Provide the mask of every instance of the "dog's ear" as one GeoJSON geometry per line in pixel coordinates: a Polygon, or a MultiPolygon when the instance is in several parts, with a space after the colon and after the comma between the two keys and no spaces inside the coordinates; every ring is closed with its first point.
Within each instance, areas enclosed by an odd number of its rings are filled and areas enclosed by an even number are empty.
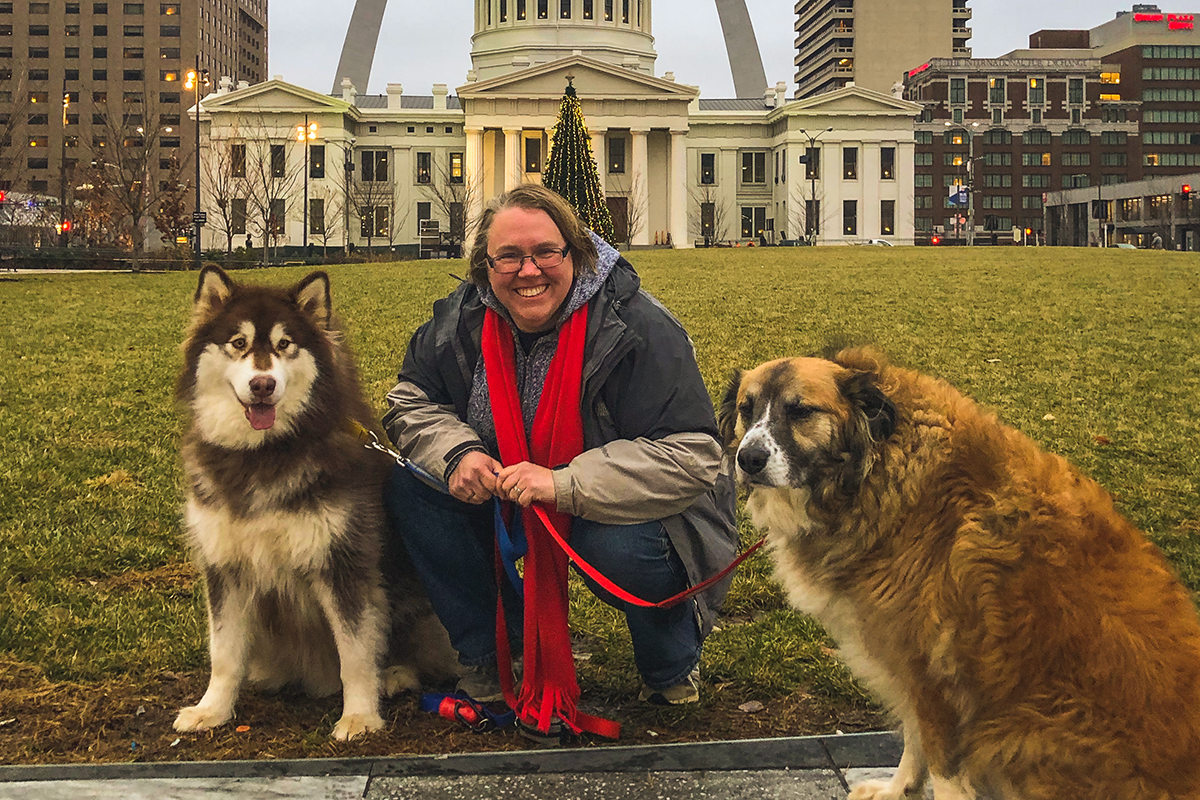
{"type": "Polygon", "coordinates": [[[317,271],[310,274],[300,281],[292,292],[300,309],[324,326],[328,324],[332,315],[330,282],[328,274],[323,271],[317,271]]]}
{"type": "Polygon", "coordinates": [[[897,417],[896,407],[879,388],[874,374],[866,371],[853,371],[841,383],[842,394],[865,415],[870,436],[874,442],[879,442],[889,437],[895,430],[897,417]]]}
{"type": "Polygon", "coordinates": [[[733,442],[738,415],[737,404],[741,381],[744,374],[742,370],[736,368],[730,373],[730,378],[719,408],[717,417],[719,433],[723,445],[727,446],[733,442]]]}
{"type": "Polygon", "coordinates": [[[220,267],[211,264],[204,267],[200,274],[197,289],[194,296],[194,314],[198,316],[206,316],[220,309],[233,293],[234,285],[232,281],[220,267]]]}

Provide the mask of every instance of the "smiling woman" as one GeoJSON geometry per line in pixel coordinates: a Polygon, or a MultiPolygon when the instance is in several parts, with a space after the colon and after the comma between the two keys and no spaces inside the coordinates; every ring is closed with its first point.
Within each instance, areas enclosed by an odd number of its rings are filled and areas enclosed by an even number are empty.
{"type": "MultiPolygon", "coordinates": [[[[544,186],[528,184],[499,197],[484,212],[470,258],[470,281],[436,304],[433,317],[412,339],[383,423],[400,450],[430,473],[446,477],[449,499],[399,469],[388,486],[386,503],[468,673],[458,687],[481,702],[506,699],[531,737],[540,740],[585,731],[612,737],[619,726],[577,712],[578,691],[567,628],[567,556],[550,541],[551,528],[569,539],[576,552],[619,586],[652,603],[673,597],[732,561],[737,542],[732,483],[718,474],[721,455],[712,406],[686,332],[664,307],[642,290],[632,266],[584,225],[566,200],[544,186]],[[520,576],[512,556],[507,581],[497,580],[492,556],[501,533],[493,526],[498,502],[525,560],[520,576]],[[514,693],[511,651],[523,645],[526,669],[520,695],[514,693]]],[[[594,595],[625,612],[643,685],[641,699],[662,705],[698,701],[700,649],[730,582],[726,579],[691,602],[664,608],[633,607],[586,578],[594,595]]]]}

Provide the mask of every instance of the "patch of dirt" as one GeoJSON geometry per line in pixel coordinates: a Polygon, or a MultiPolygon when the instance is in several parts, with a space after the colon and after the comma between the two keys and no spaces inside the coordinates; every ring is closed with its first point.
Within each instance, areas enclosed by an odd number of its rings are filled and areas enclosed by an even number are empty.
{"type": "MultiPolygon", "coordinates": [[[[121,678],[93,684],[51,683],[35,666],[0,660],[0,764],[29,764],[278,759],[460,753],[530,749],[536,745],[511,730],[480,735],[418,708],[417,697],[409,693],[388,701],[384,707],[387,729],[348,743],[334,742],[328,737],[340,711],[340,696],[320,700],[288,694],[268,695],[249,688],[243,692],[235,722],[204,734],[178,734],[171,728],[176,711],[200,698],[208,675],[165,673],[143,679],[121,678]]],[[[585,685],[583,701],[586,710],[623,723],[620,745],[673,743],[850,732],[888,728],[885,715],[871,708],[846,708],[802,692],[763,701],[764,709],[750,714],[737,709],[747,700],[718,685],[706,685],[699,705],[680,708],[660,708],[637,702],[636,695],[593,699],[585,685]]],[[[586,737],[577,746],[603,746],[608,740],[586,737]]]]}

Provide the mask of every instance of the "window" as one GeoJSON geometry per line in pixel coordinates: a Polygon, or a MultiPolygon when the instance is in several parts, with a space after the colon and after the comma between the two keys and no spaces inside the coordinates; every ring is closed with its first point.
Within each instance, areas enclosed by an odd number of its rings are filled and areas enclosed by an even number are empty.
{"type": "Polygon", "coordinates": [[[626,141],[623,136],[617,135],[608,137],[607,143],[609,167],[609,172],[613,174],[624,174],[626,167],[626,141]]]}
{"type": "Polygon", "coordinates": [[[894,235],[895,200],[882,200],[880,210],[880,235],[885,236],[890,236],[894,235]]]}
{"type": "Polygon", "coordinates": [[[933,136],[931,131],[917,131],[914,135],[915,143],[919,145],[928,145],[932,144],[933,136]]]}
{"type": "Polygon", "coordinates": [[[48,158],[44,157],[31,157],[27,159],[27,166],[31,169],[48,169],[49,164],[48,162],[48,158]]]}
{"type": "Polygon", "coordinates": [[[123,50],[123,57],[126,59],[130,59],[139,60],[144,58],[144,47],[125,47],[123,50]]]}
{"type": "Polygon", "coordinates": [[[49,137],[45,135],[29,136],[29,147],[38,147],[45,148],[49,146],[49,137]]]}
{"type": "Polygon", "coordinates": [[[416,180],[418,184],[429,184],[432,180],[432,153],[428,152],[418,152],[416,159],[416,167],[417,171],[416,180]]]}
{"type": "Polygon", "coordinates": [[[325,177],[325,145],[310,145],[308,149],[309,165],[309,178],[320,179],[325,177]]]}
{"type": "Polygon", "coordinates": [[[309,199],[308,222],[309,220],[309,233],[319,235],[325,233],[325,203],[324,199],[309,199]]]}
{"type": "Polygon", "coordinates": [[[160,15],[165,16],[171,16],[180,14],[180,3],[160,3],[160,15]]]}
{"type": "Polygon", "coordinates": [[[49,59],[49,48],[35,47],[30,47],[28,50],[29,58],[34,59],[49,59]]]}
{"type": "Polygon", "coordinates": [[[1078,125],[1082,123],[1082,111],[1078,108],[1072,108],[1070,114],[1071,124],[1078,125]]]}
{"type": "Polygon", "coordinates": [[[1100,144],[1107,146],[1118,146],[1122,147],[1126,146],[1127,140],[1126,132],[1122,131],[1103,131],[1100,136],[1100,144]]]}
{"type": "Polygon", "coordinates": [[[593,0],[583,0],[583,19],[592,19],[594,14],[593,8],[594,4],[593,0]]]}
{"type": "Polygon", "coordinates": [[[540,173],[542,169],[541,156],[541,150],[542,142],[540,137],[538,138],[528,138],[524,140],[525,156],[525,171],[528,173],[540,173]]]}
{"type": "Polygon", "coordinates": [[[1028,130],[1023,134],[1022,143],[1025,145],[1049,145],[1051,140],[1051,136],[1048,130],[1028,130]]]}
{"type": "Polygon", "coordinates": [[[1012,208],[1012,197],[1009,195],[1002,195],[1000,196],[984,196],[982,199],[982,207],[985,209],[1008,209],[1012,208]]]}
{"type": "Polygon", "coordinates": [[[28,31],[29,36],[49,36],[49,25],[30,25],[28,31]]]}
{"type": "Polygon", "coordinates": [[[569,19],[571,16],[571,0],[560,0],[560,18],[565,19],[569,19]]]}
{"type": "Polygon", "coordinates": [[[933,154],[929,152],[919,152],[914,154],[914,166],[932,166],[933,154]]]}
{"type": "Polygon", "coordinates": [[[231,198],[230,203],[230,220],[232,233],[237,234],[246,234],[247,207],[247,202],[245,198],[231,198]]]}
{"type": "Polygon", "coordinates": [[[1022,197],[1022,208],[1028,210],[1037,210],[1043,208],[1043,203],[1041,195],[1027,195],[1022,197]]]}
{"type": "Polygon", "coordinates": [[[107,59],[107,47],[93,47],[93,59],[107,59]]]}
{"type": "Polygon", "coordinates": [[[763,234],[766,227],[766,206],[747,206],[741,208],[741,238],[749,239],[758,237],[763,234]]]}
{"type": "Polygon", "coordinates": [[[964,120],[964,116],[963,109],[959,108],[955,108],[952,112],[952,119],[953,123],[959,125],[963,124],[964,120]]]}
{"type": "Polygon", "coordinates": [[[951,78],[950,83],[950,103],[954,105],[966,104],[966,82],[965,78],[951,78]]]}
{"type": "Polygon", "coordinates": [[[268,219],[270,234],[277,236],[283,234],[286,222],[286,204],[284,199],[280,198],[276,198],[269,201],[268,219]]]}
{"type": "Polygon", "coordinates": [[[1101,153],[1101,166],[1127,166],[1127,157],[1125,152],[1101,153]]]}
{"type": "Polygon", "coordinates": [[[1077,129],[1064,131],[1061,138],[1063,145],[1088,145],[1090,141],[1090,135],[1087,130],[1077,129]]]}
{"type": "Polygon", "coordinates": [[[537,0],[537,19],[548,19],[548,10],[549,0],[537,0]]]}
{"type": "Polygon", "coordinates": [[[123,13],[129,15],[144,15],[144,3],[124,3],[123,9],[123,13]]]}
{"type": "Polygon", "coordinates": [[[107,69],[94,69],[92,74],[93,80],[100,81],[107,81],[107,69]]]}
{"type": "Polygon", "coordinates": [[[72,60],[80,58],[80,47],[66,47],[64,50],[64,58],[72,60]]]}
{"type": "Polygon", "coordinates": [[[449,170],[449,182],[452,184],[463,184],[465,176],[464,169],[464,153],[450,153],[449,160],[450,167],[449,170]]]}
{"type": "Polygon", "coordinates": [[[607,21],[613,21],[613,0],[605,0],[604,5],[604,19],[607,21]]]}
{"type": "Polygon", "coordinates": [[[176,92],[160,92],[160,103],[165,104],[180,104],[180,93],[176,92]]]}
{"type": "Polygon", "coordinates": [[[1051,154],[1048,152],[1028,152],[1022,154],[1022,166],[1051,166],[1051,154]]]}
{"type": "Polygon", "coordinates": [[[175,137],[173,138],[160,138],[160,145],[165,148],[177,148],[181,146],[181,142],[180,138],[175,137]]]}
{"type": "Polygon", "coordinates": [[[933,186],[933,176],[927,173],[925,174],[918,174],[914,176],[914,187],[929,188],[933,186]]]}
{"type": "Polygon", "coordinates": [[[47,69],[30,69],[28,74],[31,81],[48,81],[50,77],[49,70],[47,69]]]}
{"type": "Polygon", "coordinates": [[[499,0],[499,16],[500,22],[506,22],[508,18],[507,0],[499,0]]]}
{"type": "Polygon", "coordinates": [[[80,15],[80,3],[76,2],[67,2],[65,5],[64,13],[68,15],[80,15]]]}
{"type": "Polygon", "coordinates": [[[78,81],[80,78],[80,73],[78,69],[74,68],[69,68],[64,70],[64,80],[69,81],[78,81]]]}
{"type": "Polygon", "coordinates": [[[741,153],[742,169],[741,183],[746,184],[766,184],[766,153],[761,151],[755,152],[745,152],[741,153]]]}
{"type": "Polygon", "coordinates": [[[432,219],[432,204],[429,202],[417,202],[417,228],[418,232],[422,231],[425,227],[424,223],[432,219]]]}
{"type": "Polygon", "coordinates": [[[383,205],[371,207],[365,206],[360,209],[360,236],[366,238],[387,237],[389,233],[389,208],[383,205]]]}
{"type": "Polygon", "coordinates": [[[1022,186],[1026,188],[1048,188],[1050,184],[1050,176],[1047,174],[1039,174],[1027,173],[1022,176],[1022,186]]]}
{"type": "Polygon", "coordinates": [[[699,183],[702,185],[712,185],[716,183],[715,178],[715,165],[716,153],[700,153],[700,160],[699,183]]]}
{"type": "Polygon", "coordinates": [[[144,37],[144,26],[140,25],[125,25],[123,28],[123,33],[125,37],[136,38],[144,37]]]}
{"type": "Polygon", "coordinates": [[[1076,188],[1085,188],[1090,186],[1090,176],[1087,174],[1074,174],[1063,176],[1063,189],[1076,188]]]}
{"type": "Polygon", "coordinates": [[[1084,87],[1082,78],[1071,78],[1068,82],[1068,102],[1072,105],[1082,105],[1084,101],[1084,87]]]}
{"type": "Polygon", "coordinates": [[[1042,111],[1040,108],[1032,109],[1030,119],[1032,124],[1042,124],[1042,111]]]}
{"type": "MultiPolygon", "coordinates": [[[[361,180],[365,182],[385,182],[389,180],[388,169],[389,152],[385,150],[366,150],[361,152],[361,180]]],[[[418,173],[420,173],[421,155],[431,155],[418,153],[418,173]]],[[[430,168],[431,164],[426,160],[425,168],[430,168]]],[[[417,181],[423,183],[428,183],[429,179],[417,181]]]]}
{"type": "Polygon", "coordinates": [[[707,239],[713,236],[715,231],[715,203],[711,202],[702,202],[700,205],[700,234],[707,239]]]}
{"type": "Polygon", "coordinates": [[[843,146],[843,179],[848,180],[856,180],[858,169],[858,148],[843,146]]]}
{"type": "Polygon", "coordinates": [[[989,92],[988,99],[990,105],[1004,105],[1006,102],[1006,80],[1003,78],[993,78],[989,80],[989,92]]]}
{"type": "Polygon", "coordinates": [[[144,70],[123,70],[123,81],[141,81],[144,77],[144,70]]]}
{"type": "Polygon", "coordinates": [[[1012,162],[1012,152],[993,152],[987,153],[983,156],[983,164],[987,166],[1010,166],[1012,162]]]}
{"type": "Polygon", "coordinates": [[[880,151],[881,155],[881,179],[887,180],[891,180],[895,179],[895,147],[882,147],[880,151]]]}
{"type": "Polygon", "coordinates": [[[983,186],[990,188],[1004,188],[1011,187],[1012,183],[1012,177],[1011,173],[1004,173],[1000,174],[987,174],[983,175],[983,186]]]}
{"type": "Polygon", "coordinates": [[[821,153],[820,148],[807,147],[805,151],[804,159],[805,167],[805,180],[820,180],[820,159],[821,153]]]}
{"type": "Polygon", "coordinates": [[[1029,78],[1028,106],[1043,106],[1045,103],[1045,81],[1041,78],[1029,78]]]}
{"type": "Polygon", "coordinates": [[[857,235],[857,200],[845,200],[843,203],[843,235],[848,236],[852,236],[857,235]]]}
{"type": "Polygon", "coordinates": [[[230,160],[231,176],[245,178],[246,176],[246,144],[235,143],[230,146],[230,160]]]}
{"type": "Polygon", "coordinates": [[[108,3],[93,3],[93,14],[108,14],[108,3]]]}
{"type": "Polygon", "coordinates": [[[983,142],[987,145],[1007,145],[1011,144],[1011,131],[1000,129],[986,131],[983,136],[983,142]]]}
{"type": "Polygon", "coordinates": [[[166,82],[173,82],[179,80],[179,75],[178,70],[160,70],[160,80],[166,82]]]}
{"type": "Polygon", "coordinates": [[[49,2],[30,2],[29,9],[30,14],[49,14],[49,2]]]}
{"type": "Polygon", "coordinates": [[[1084,152],[1080,153],[1071,152],[1062,154],[1062,164],[1065,166],[1090,166],[1090,153],[1084,152]]]}
{"type": "Polygon", "coordinates": [[[527,0],[516,0],[517,8],[517,19],[522,20],[526,19],[526,10],[527,0]]]}
{"type": "Polygon", "coordinates": [[[283,178],[286,174],[286,156],[284,144],[270,144],[270,161],[271,177],[283,178]]]}
{"type": "Polygon", "coordinates": [[[160,59],[169,59],[176,60],[180,58],[180,48],[176,47],[160,47],[160,59]]]}
{"type": "Polygon", "coordinates": [[[107,29],[107,25],[93,25],[93,35],[97,37],[107,36],[108,31],[107,29]]]}
{"type": "Polygon", "coordinates": [[[991,115],[991,125],[999,125],[1003,124],[1003,118],[1004,112],[1003,108],[992,108],[991,115]]]}

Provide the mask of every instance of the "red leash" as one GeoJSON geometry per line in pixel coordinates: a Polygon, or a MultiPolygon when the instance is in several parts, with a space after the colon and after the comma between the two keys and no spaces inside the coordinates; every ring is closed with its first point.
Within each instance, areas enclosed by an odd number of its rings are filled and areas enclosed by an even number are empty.
{"type": "Polygon", "coordinates": [[[553,539],[575,564],[582,571],[619,599],[639,607],[650,608],[669,608],[705,590],[725,577],[767,542],[765,534],[759,541],[752,545],[719,573],[688,589],[662,601],[650,602],[637,597],[618,586],[578,555],[556,529],[539,503],[531,506],[553,539]]]}

